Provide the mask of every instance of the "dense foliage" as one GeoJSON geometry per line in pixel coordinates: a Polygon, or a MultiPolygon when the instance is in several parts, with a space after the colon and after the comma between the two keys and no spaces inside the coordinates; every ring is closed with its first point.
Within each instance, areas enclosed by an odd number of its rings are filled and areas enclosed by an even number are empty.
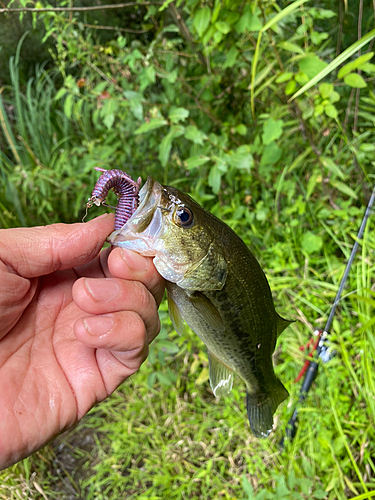
{"type": "MultiPolygon", "coordinates": [[[[134,177],[150,175],[186,191],[234,228],[252,249],[268,274],[279,312],[298,321],[283,334],[276,353],[277,370],[296,403],[299,386],[291,384],[305,359],[298,347],[307,341],[314,327],[324,325],[374,181],[375,94],[372,34],[359,55],[357,48],[334,69],[327,65],[373,28],[372,2],[297,1],[292,4],[283,1],[189,0],[159,2],[124,9],[121,16],[110,19],[115,31],[95,29],[87,13],[42,12],[32,16],[45,26],[44,38],[52,47],[48,72],[43,66],[36,67],[33,79],[19,81],[19,52],[28,39],[26,35],[9,64],[11,85],[2,87],[0,106],[0,224],[4,227],[80,220],[85,212],[85,203],[98,176],[93,167],[122,168],[134,177]],[[327,67],[328,75],[294,100],[291,96],[327,67]]],[[[100,434],[93,448],[98,455],[97,461],[83,454],[88,471],[82,476],[82,459],[69,471],[61,472],[60,449],[49,448],[13,469],[2,487],[8,496],[23,488],[31,498],[40,498],[41,483],[51,497],[66,498],[54,476],[85,498],[190,499],[212,498],[239,499],[372,498],[375,490],[374,369],[373,312],[375,301],[373,285],[375,239],[369,228],[347,288],[354,291],[343,304],[334,323],[331,338],[337,355],[322,371],[301,417],[297,439],[282,452],[277,447],[292,409],[285,404],[278,410],[276,430],[267,442],[253,440],[247,426],[241,383],[225,401],[215,401],[207,387],[208,363],[199,341],[194,335],[176,339],[162,304],[163,329],[139,375],[93,412],[84,425],[100,434]]],[[[89,217],[99,215],[99,209],[92,208],[89,217]]]]}

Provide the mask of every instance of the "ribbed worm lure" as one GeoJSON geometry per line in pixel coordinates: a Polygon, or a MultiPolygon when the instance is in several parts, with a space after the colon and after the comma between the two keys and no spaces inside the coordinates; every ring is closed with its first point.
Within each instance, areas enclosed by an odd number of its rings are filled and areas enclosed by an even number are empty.
{"type": "Polygon", "coordinates": [[[106,170],[95,166],[96,170],[103,172],[96,184],[90,198],[87,203],[87,209],[94,205],[99,206],[105,203],[108,193],[112,188],[118,199],[116,210],[114,226],[116,230],[121,229],[138,207],[138,195],[141,184],[141,176],[135,182],[126,172],[116,169],[106,170]]]}

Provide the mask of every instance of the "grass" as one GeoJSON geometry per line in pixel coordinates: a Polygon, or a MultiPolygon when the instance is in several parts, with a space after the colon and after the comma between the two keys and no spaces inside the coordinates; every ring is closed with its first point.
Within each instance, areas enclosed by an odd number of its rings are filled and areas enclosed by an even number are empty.
{"type": "MultiPolygon", "coordinates": [[[[257,440],[250,433],[246,416],[243,386],[238,379],[230,396],[218,400],[213,397],[207,381],[207,360],[202,342],[190,332],[184,339],[172,332],[164,302],[161,307],[162,332],[151,348],[149,359],[138,373],[127,382],[110,398],[93,409],[76,429],[35,455],[1,474],[0,498],[17,498],[13,492],[27,492],[28,498],[42,498],[41,490],[49,498],[73,498],[98,499],[190,499],[221,498],[226,499],[297,498],[364,499],[373,497],[375,487],[374,442],[374,369],[375,347],[372,335],[373,321],[374,292],[370,289],[375,270],[374,261],[375,240],[373,233],[374,222],[370,220],[362,247],[353,267],[347,290],[356,291],[346,298],[334,321],[330,339],[336,355],[328,364],[322,367],[306,403],[300,410],[299,427],[296,439],[280,451],[279,443],[298,397],[299,385],[292,383],[305,359],[298,347],[310,338],[309,328],[301,322],[294,323],[282,336],[275,355],[277,363],[276,371],[291,393],[289,400],[278,409],[275,420],[276,428],[268,440],[257,440]],[[61,460],[61,447],[69,452],[61,460]],[[87,435],[91,444],[85,449],[87,435]]],[[[323,274],[301,279],[299,272],[287,277],[269,276],[279,310],[288,317],[305,318],[311,324],[319,324],[318,311],[326,313],[337,288],[323,274]]],[[[332,262],[326,261],[325,266],[338,283],[344,265],[332,270],[332,262]]]]}
{"type": "MultiPolygon", "coordinates": [[[[140,49],[122,48],[118,38],[102,52],[66,31],[56,35],[63,47],[66,39],[71,43],[68,51],[60,49],[56,59],[65,72],[59,99],[53,77],[40,68],[34,80],[21,87],[17,71],[17,57],[11,64],[12,86],[3,90],[0,101],[0,225],[7,226],[80,220],[97,173],[92,170],[94,166],[122,165],[134,176],[150,174],[180,187],[187,186],[194,197],[235,229],[257,256],[269,279],[279,314],[296,321],[281,335],[274,357],[276,372],[291,394],[275,415],[275,430],[266,441],[253,438],[246,418],[244,386],[238,378],[230,396],[215,400],[208,384],[208,362],[203,343],[191,332],[180,338],[172,329],[164,301],[160,309],[162,330],[141,370],[95,409],[76,427],[29,458],[0,473],[0,499],[117,499],[137,500],[182,499],[268,500],[347,499],[363,500],[375,497],[375,378],[374,305],[375,242],[373,213],[355,261],[329,337],[335,357],[321,368],[305,404],[299,410],[299,426],[295,440],[281,451],[279,444],[298,398],[300,385],[293,383],[307,356],[300,348],[309,340],[314,329],[324,327],[365,209],[361,205],[361,182],[371,185],[373,146],[371,136],[374,124],[367,121],[374,104],[373,92],[359,101],[358,114],[369,108],[352,139],[344,134],[340,124],[323,116],[285,122],[283,135],[276,141],[284,155],[274,164],[263,162],[263,120],[290,115],[283,87],[262,86],[253,95],[265,103],[256,121],[249,120],[250,108],[229,118],[203,140],[201,135],[174,144],[167,169],[162,170],[157,158],[162,135],[133,135],[144,118],[166,117],[171,106],[188,106],[175,95],[171,83],[161,79],[140,98],[139,85],[146,85],[144,70],[150,63],[147,48],[144,68],[140,49]],[[254,166],[250,170],[229,168],[216,196],[208,186],[209,168],[187,170],[184,165],[185,158],[219,154],[220,158],[233,158],[240,136],[232,143],[232,129],[243,122],[249,127],[242,141],[251,143],[254,166]],[[334,175],[312,154],[315,147],[336,163],[334,175]],[[114,92],[113,82],[134,94],[134,102],[114,92]],[[83,58],[81,74],[75,60],[69,68],[68,54],[83,58]],[[135,59],[123,75],[124,58],[138,53],[135,59]],[[92,58],[106,80],[91,72],[92,58]],[[301,123],[310,135],[311,145],[300,133],[301,123]],[[346,184],[355,190],[345,192],[342,174],[346,184]],[[75,85],[82,79],[84,87],[75,85]]],[[[201,107],[188,105],[194,129],[210,129],[201,107]]],[[[320,98],[316,90],[301,104],[313,108],[320,98]]],[[[264,69],[275,71],[273,55],[263,48],[272,65],[264,69]]],[[[344,118],[346,99],[343,91],[339,111],[344,118]]],[[[236,158],[249,160],[249,150],[236,158]]],[[[179,65],[182,80],[186,76],[179,65]]],[[[89,217],[98,215],[94,208],[89,217]]]]}

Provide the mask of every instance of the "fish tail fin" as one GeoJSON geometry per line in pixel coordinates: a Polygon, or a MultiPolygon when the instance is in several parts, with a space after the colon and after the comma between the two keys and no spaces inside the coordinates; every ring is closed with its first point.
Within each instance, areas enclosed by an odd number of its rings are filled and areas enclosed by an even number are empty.
{"type": "Polygon", "coordinates": [[[279,404],[285,400],[288,397],[289,393],[280,381],[281,380],[276,379],[276,386],[271,392],[265,393],[251,394],[247,391],[246,398],[247,413],[251,429],[254,435],[259,438],[267,438],[273,427],[273,415],[279,404]]]}

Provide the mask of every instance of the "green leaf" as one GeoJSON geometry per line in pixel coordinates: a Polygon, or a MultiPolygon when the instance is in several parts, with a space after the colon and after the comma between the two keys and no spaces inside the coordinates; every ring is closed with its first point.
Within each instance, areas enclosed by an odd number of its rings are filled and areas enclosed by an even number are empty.
{"type": "Polygon", "coordinates": [[[231,28],[230,29],[230,25],[228,23],[221,21],[215,23],[215,27],[220,33],[225,34],[229,33],[231,28]]]}
{"type": "Polygon", "coordinates": [[[361,66],[371,60],[374,54],[374,52],[371,52],[364,54],[359,57],[355,60],[348,63],[341,68],[338,73],[338,78],[344,78],[346,75],[359,68],[362,69],[361,66]]]}
{"type": "Polygon", "coordinates": [[[286,485],[285,482],[285,478],[282,476],[278,476],[277,479],[276,496],[279,500],[280,499],[285,496],[286,498],[290,498],[290,491],[286,485]]]}
{"type": "Polygon", "coordinates": [[[357,196],[355,192],[346,184],[340,181],[335,180],[331,182],[331,184],[344,194],[352,198],[357,199],[357,196]]]}
{"type": "Polygon", "coordinates": [[[149,82],[151,83],[155,83],[156,79],[156,72],[154,66],[147,66],[149,67],[145,68],[145,73],[149,82]]]}
{"type": "Polygon", "coordinates": [[[306,199],[308,200],[313,192],[318,181],[318,176],[320,176],[316,173],[315,173],[309,178],[306,191],[306,199]]]}
{"type": "Polygon", "coordinates": [[[205,7],[203,8],[198,10],[194,18],[193,24],[197,32],[200,37],[203,35],[207,28],[210,22],[211,15],[211,11],[209,7],[205,7]]]}
{"type": "Polygon", "coordinates": [[[240,19],[235,26],[236,32],[240,34],[246,31],[258,31],[262,28],[262,24],[259,19],[257,15],[252,13],[248,4],[244,10],[244,12],[240,19]]]}
{"type": "Polygon", "coordinates": [[[143,120],[143,107],[142,102],[144,99],[143,95],[141,93],[133,91],[124,91],[123,94],[125,98],[129,101],[129,105],[132,112],[136,119],[141,120],[143,120]]]}
{"type": "Polygon", "coordinates": [[[315,31],[313,31],[310,36],[311,36],[311,40],[314,45],[320,45],[322,41],[327,39],[329,36],[329,34],[325,32],[320,33],[315,31]]]}
{"type": "Polygon", "coordinates": [[[113,113],[109,113],[108,115],[107,113],[103,119],[103,122],[107,129],[111,129],[113,124],[115,120],[115,117],[113,113]]]}
{"type": "Polygon", "coordinates": [[[320,250],[321,249],[323,245],[323,241],[321,237],[315,234],[310,231],[307,231],[303,236],[301,241],[302,247],[302,248],[307,254],[311,254],[316,252],[320,250]]]}
{"type": "Polygon", "coordinates": [[[59,89],[54,98],[54,100],[58,100],[60,99],[68,92],[66,88],[63,87],[59,89]]]}
{"type": "Polygon", "coordinates": [[[302,466],[304,470],[305,474],[308,478],[312,478],[314,475],[314,473],[310,463],[304,456],[302,459],[302,466]]]}
{"type": "Polygon", "coordinates": [[[283,72],[285,73],[281,73],[276,80],[276,83],[282,83],[286,81],[288,81],[293,77],[293,73],[291,72],[283,72]]]}
{"type": "Polygon", "coordinates": [[[179,107],[180,108],[174,107],[172,107],[169,112],[168,116],[172,123],[178,123],[179,121],[183,121],[189,116],[189,112],[187,109],[179,107]]]}
{"type": "Polygon", "coordinates": [[[172,126],[168,134],[164,137],[159,146],[159,153],[158,157],[163,167],[165,167],[168,161],[172,145],[173,139],[182,135],[183,135],[185,130],[183,126],[180,125],[176,126],[172,126]]]}
{"type": "Polygon", "coordinates": [[[212,191],[216,194],[220,191],[221,185],[221,179],[222,173],[219,168],[218,165],[214,165],[210,170],[208,177],[208,184],[212,189],[212,191]]]}
{"type": "Polygon", "coordinates": [[[197,378],[195,382],[197,385],[201,385],[205,383],[209,380],[209,371],[207,367],[203,368],[200,374],[197,378]]]}
{"type": "Polygon", "coordinates": [[[369,63],[365,63],[367,64],[363,64],[360,69],[366,73],[371,74],[369,75],[374,75],[375,73],[375,64],[369,63]]]}
{"type": "Polygon", "coordinates": [[[295,74],[294,78],[297,83],[301,85],[304,85],[309,79],[307,75],[301,71],[299,71],[299,72],[295,74]]]}
{"type": "Polygon", "coordinates": [[[157,377],[159,380],[161,384],[168,386],[172,385],[172,382],[168,376],[163,373],[158,371],[159,372],[156,372],[157,377]]]}
{"type": "Polygon", "coordinates": [[[178,75],[178,70],[176,69],[166,75],[165,77],[169,83],[173,83],[172,84],[176,82],[178,75]]]}
{"type": "Polygon", "coordinates": [[[275,120],[272,118],[268,118],[263,125],[263,131],[262,138],[263,144],[267,145],[276,140],[281,136],[283,129],[283,120],[275,120]]]}
{"type": "Polygon", "coordinates": [[[124,97],[129,100],[138,100],[142,101],[144,99],[143,94],[135,91],[131,91],[129,90],[123,92],[124,97]]]}
{"type": "Polygon", "coordinates": [[[170,3],[171,3],[175,0],[165,0],[162,5],[159,9],[160,12],[166,9],[170,3]]]}
{"type": "Polygon", "coordinates": [[[248,152],[244,152],[242,147],[240,147],[234,154],[230,155],[228,155],[228,163],[233,167],[240,170],[245,170],[250,171],[250,170],[253,165],[253,159],[252,155],[248,152]]]}
{"type": "Polygon", "coordinates": [[[206,138],[206,134],[205,134],[201,131],[197,129],[197,127],[193,125],[190,125],[186,127],[185,132],[185,138],[197,144],[203,145],[204,138],[205,140],[206,138]]]}
{"type": "Polygon", "coordinates": [[[324,83],[319,86],[319,91],[323,99],[328,99],[334,89],[333,85],[329,83],[324,83]]]}
{"type": "Polygon", "coordinates": [[[291,42],[287,41],[282,41],[284,42],[280,42],[277,46],[289,52],[296,53],[303,55],[305,54],[305,53],[302,48],[295,44],[291,42]]]}
{"type": "Polygon", "coordinates": [[[220,2],[216,0],[215,2],[215,6],[213,9],[212,15],[211,22],[212,23],[214,24],[217,20],[220,14],[220,12],[222,8],[221,2],[220,2]]]}
{"type": "Polygon", "coordinates": [[[253,489],[251,484],[245,475],[246,474],[243,474],[242,479],[242,485],[244,492],[248,495],[248,499],[246,500],[253,500],[254,496],[254,494],[253,489]]]}
{"type": "Polygon", "coordinates": [[[268,165],[273,165],[280,159],[282,154],[282,149],[274,142],[272,142],[264,148],[262,155],[260,164],[263,166],[268,165]]]}
{"type": "Polygon", "coordinates": [[[130,102],[129,100],[129,105],[132,112],[136,119],[141,120],[143,119],[143,106],[141,101],[137,100],[131,100],[130,102]]]}
{"type": "Polygon", "coordinates": [[[223,67],[224,69],[230,67],[231,67],[235,64],[238,53],[238,51],[234,45],[233,45],[228,52],[226,56],[225,63],[224,61],[223,67]]]}
{"type": "Polygon", "coordinates": [[[337,57],[305,85],[294,94],[291,99],[292,100],[305,92],[321,80],[335,69],[373,39],[375,36],[375,28],[368,33],[349,47],[341,54],[337,57]]]}
{"type": "Polygon", "coordinates": [[[193,170],[191,169],[196,168],[210,161],[210,157],[197,155],[189,158],[185,161],[185,165],[188,170],[193,170]]]}
{"type": "Polygon", "coordinates": [[[295,91],[297,84],[295,80],[293,79],[288,82],[285,88],[285,93],[286,95],[290,95],[295,91]]]}
{"type": "Polygon", "coordinates": [[[154,118],[150,120],[150,121],[143,124],[137,129],[134,131],[135,135],[146,133],[166,125],[169,123],[164,119],[160,118],[154,118]]]}
{"type": "Polygon", "coordinates": [[[331,10],[325,9],[319,9],[318,14],[318,18],[321,19],[328,19],[337,16],[337,13],[331,10]]]}
{"type": "Polygon", "coordinates": [[[350,73],[344,77],[344,82],[351,87],[356,88],[363,88],[367,87],[367,83],[365,81],[362,76],[356,73],[350,73]]]}
{"type": "Polygon", "coordinates": [[[247,128],[244,124],[240,124],[235,127],[236,132],[241,135],[244,136],[247,134],[247,128]]]}
{"type": "Polygon", "coordinates": [[[329,104],[324,107],[324,111],[327,116],[331,118],[336,119],[338,116],[338,112],[336,108],[333,104],[329,104]]]}
{"type": "MultiPolygon", "coordinates": [[[[329,494],[325,491],[321,489],[317,489],[317,490],[313,492],[313,498],[320,500],[321,500],[327,497],[328,495],[329,494]]],[[[365,496],[364,497],[365,499],[365,496]]]]}
{"type": "Polygon", "coordinates": [[[66,98],[64,102],[64,110],[65,116],[69,119],[71,119],[73,106],[74,102],[72,93],[71,95],[70,93],[66,98]]]}
{"type": "Polygon", "coordinates": [[[310,79],[314,77],[327,67],[327,64],[315,55],[305,57],[299,61],[299,69],[309,77],[310,79]]]}

